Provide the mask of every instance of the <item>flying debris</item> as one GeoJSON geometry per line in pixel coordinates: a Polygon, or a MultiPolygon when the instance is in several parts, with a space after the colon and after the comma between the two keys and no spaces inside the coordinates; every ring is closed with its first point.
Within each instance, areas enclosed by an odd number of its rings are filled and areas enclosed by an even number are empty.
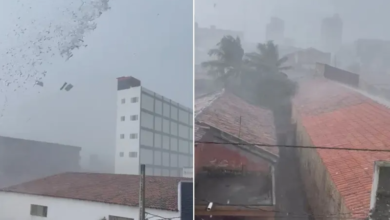
{"type": "Polygon", "coordinates": [[[66,82],[65,82],[60,89],[61,90],[70,91],[73,87],[73,85],[69,83],[69,84],[66,82]]]}
{"type": "Polygon", "coordinates": [[[36,81],[36,85],[43,87],[44,85],[42,81],[36,81]]]}

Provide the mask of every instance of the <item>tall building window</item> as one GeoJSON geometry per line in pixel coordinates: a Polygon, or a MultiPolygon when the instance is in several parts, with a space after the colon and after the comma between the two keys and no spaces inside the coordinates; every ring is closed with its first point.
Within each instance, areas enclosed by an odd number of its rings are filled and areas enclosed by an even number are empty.
{"type": "Polygon", "coordinates": [[[121,151],[119,154],[120,157],[123,157],[124,155],[123,151],[122,153],[121,151]]]}
{"type": "Polygon", "coordinates": [[[131,99],[131,103],[137,103],[139,99],[137,98],[139,97],[134,97],[132,98],[131,99]]]}
{"type": "Polygon", "coordinates": [[[136,158],[138,156],[138,152],[129,152],[129,157],[132,158],[136,158]]]}
{"type": "Polygon", "coordinates": [[[138,119],[138,115],[131,115],[130,118],[131,121],[137,121],[138,119]]]}
{"type": "Polygon", "coordinates": [[[121,116],[120,120],[123,121],[125,121],[125,116],[121,116]]]}
{"type": "Polygon", "coordinates": [[[124,104],[125,103],[125,99],[121,99],[121,103],[124,104]]]}
{"type": "Polygon", "coordinates": [[[124,134],[120,134],[120,139],[124,139],[124,134]]]}
{"type": "Polygon", "coordinates": [[[138,138],[138,134],[137,133],[133,133],[131,134],[130,135],[130,139],[137,139],[138,138]]]}

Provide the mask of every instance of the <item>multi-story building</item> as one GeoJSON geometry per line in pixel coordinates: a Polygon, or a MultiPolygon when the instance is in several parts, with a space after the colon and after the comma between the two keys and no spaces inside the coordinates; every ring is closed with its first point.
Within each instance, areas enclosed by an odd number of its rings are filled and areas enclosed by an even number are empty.
{"type": "Polygon", "coordinates": [[[0,188],[21,183],[48,176],[66,172],[80,172],[80,154],[81,148],[73,146],[51,143],[8,137],[0,136],[0,188]]]}
{"type": "Polygon", "coordinates": [[[285,26],[284,21],[279,18],[273,17],[272,16],[270,23],[267,24],[266,29],[266,37],[267,41],[273,41],[278,44],[283,44],[284,42],[284,32],[285,26]]]}
{"type": "Polygon", "coordinates": [[[336,14],[332,17],[324,18],[322,21],[321,32],[322,50],[328,52],[335,53],[336,51],[340,49],[342,42],[342,34],[343,24],[342,20],[338,14],[336,14]]]}
{"type": "Polygon", "coordinates": [[[133,77],[118,77],[117,98],[117,115],[116,138],[115,163],[115,173],[120,174],[139,174],[140,164],[146,164],[146,175],[165,176],[170,176],[177,177],[182,175],[182,169],[192,167],[193,143],[193,114],[191,109],[153,92],[141,86],[141,81],[133,77]]]}

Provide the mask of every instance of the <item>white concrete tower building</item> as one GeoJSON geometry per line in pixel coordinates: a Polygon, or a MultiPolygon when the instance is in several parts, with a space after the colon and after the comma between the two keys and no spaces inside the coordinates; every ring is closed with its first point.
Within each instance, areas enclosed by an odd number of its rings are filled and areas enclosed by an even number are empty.
{"type": "Polygon", "coordinates": [[[117,96],[117,115],[115,161],[115,174],[138,174],[140,169],[140,164],[146,164],[146,175],[165,176],[172,176],[177,177],[182,175],[183,168],[192,167],[193,161],[193,114],[191,109],[142,87],[140,80],[133,77],[118,77],[117,96]]]}

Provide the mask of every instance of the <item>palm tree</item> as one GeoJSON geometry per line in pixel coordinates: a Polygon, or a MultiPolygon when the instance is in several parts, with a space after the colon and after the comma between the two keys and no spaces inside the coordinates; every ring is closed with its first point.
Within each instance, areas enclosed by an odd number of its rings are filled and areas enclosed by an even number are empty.
{"type": "Polygon", "coordinates": [[[208,61],[202,63],[202,67],[208,69],[208,73],[212,76],[218,81],[222,82],[225,87],[228,81],[233,77],[238,77],[241,73],[243,63],[244,51],[241,45],[240,37],[235,38],[231,36],[224,36],[218,44],[216,48],[212,49],[208,53],[210,57],[215,57],[215,59],[208,61]]]}
{"type": "Polygon", "coordinates": [[[249,67],[253,68],[259,72],[259,74],[281,74],[287,76],[282,72],[291,68],[292,67],[282,65],[287,61],[287,57],[279,58],[279,53],[278,46],[273,43],[271,40],[266,43],[258,43],[257,48],[258,52],[247,53],[246,56],[245,62],[249,67]]]}

